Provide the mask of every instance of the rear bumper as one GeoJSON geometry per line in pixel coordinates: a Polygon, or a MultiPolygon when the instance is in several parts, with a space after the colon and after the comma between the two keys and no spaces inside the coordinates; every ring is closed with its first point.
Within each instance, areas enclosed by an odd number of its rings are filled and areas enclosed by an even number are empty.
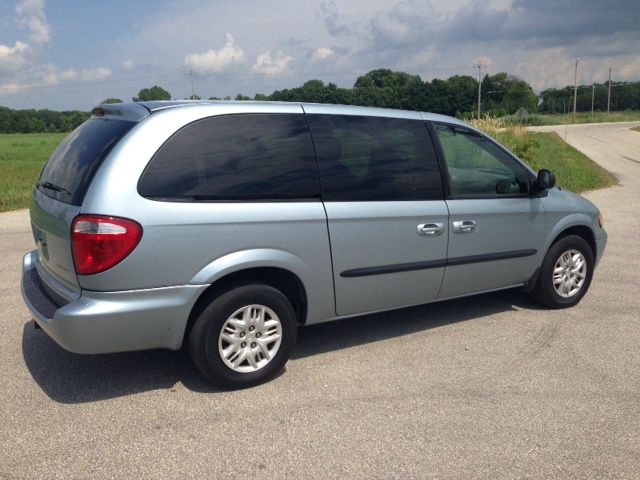
{"type": "Polygon", "coordinates": [[[108,353],[159,348],[165,348],[175,350],[180,348],[190,312],[201,292],[206,289],[208,285],[190,285],[117,292],[96,292],[83,290],[79,298],[64,305],[57,305],[47,293],[33,263],[33,256],[31,252],[24,257],[22,277],[22,294],[25,302],[39,326],[55,341],[66,350],[76,353],[89,354],[108,353]]]}

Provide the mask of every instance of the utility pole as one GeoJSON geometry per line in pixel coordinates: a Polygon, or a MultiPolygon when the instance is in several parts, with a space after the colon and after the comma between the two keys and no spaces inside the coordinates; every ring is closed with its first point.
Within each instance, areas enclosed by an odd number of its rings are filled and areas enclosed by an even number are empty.
{"type": "Polygon", "coordinates": [[[574,95],[573,104],[573,122],[575,125],[576,121],[576,113],[577,101],[578,79],[578,63],[580,59],[580,57],[578,57],[577,59],[576,57],[575,70],[574,95]]]}
{"type": "Polygon", "coordinates": [[[479,63],[474,65],[474,67],[478,68],[478,104],[477,115],[477,119],[480,120],[481,110],[481,69],[487,65],[482,65],[479,61],[479,63]]]}
{"type": "Polygon", "coordinates": [[[607,110],[607,115],[609,118],[610,113],[610,109],[611,89],[611,65],[609,68],[608,91],[607,110]]]}
{"type": "Polygon", "coordinates": [[[186,74],[189,78],[190,76],[192,93],[191,99],[194,100],[196,99],[195,86],[194,78],[196,74],[191,68],[187,74],[186,74]]]}
{"type": "Polygon", "coordinates": [[[593,83],[592,86],[592,95],[591,114],[591,118],[593,122],[594,108],[595,88],[595,83],[593,83]]]}

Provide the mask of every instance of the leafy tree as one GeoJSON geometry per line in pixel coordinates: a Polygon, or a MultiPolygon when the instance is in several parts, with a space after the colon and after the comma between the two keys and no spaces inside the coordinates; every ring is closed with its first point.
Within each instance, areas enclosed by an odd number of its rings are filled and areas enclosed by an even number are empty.
{"type": "Polygon", "coordinates": [[[448,93],[448,86],[447,81],[439,79],[434,79],[430,82],[425,82],[424,89],[425,97],[425,101],[422,107],[422,110],[428,111],[436,113],[447,114],[455,113],[455,106],[452,106],[448,93]]]}
{"type": "Polygon", "coordinates": [[[415,110],[420,108],[416,103],[423,88],[423,83],[420,77],[416,75],[411,75],[404,72],[397,72],[387,69],[376,69],[358,78],[354,85],[354,92],[357,104],[366,105],[373,105],[383,107],[407,109],[415,110]]]}
{"type": "Polygon", "coordinates": [[[322,80],[311,80],[306,82],[300,87],[273,92],[273,94],[267,97],[261,94],[255,96],[255,100],[294,101],[316,103],[349,104],[353,103],[353,95],[351,90],[337,87],[334,83],[325,84],[322,80]]]}
{"type": "Polygon", "coordinates": [[[465,113],[473,111],[477,106],[477,96],[478,82],[472,76],[463,76],[455,75],[446,80],[447,88],[447,95],[449,99],[450,106],[449,115],[455,115],[459,116],[465,113]]]}
{"type": "Polygon", "coordinates": [[[535,112],[537,109],[538,98],[533,91],[530,85],[526,82],[515,77],[508,83],[507,91],[501,105],[509,114],[513,114],[522,106],[530,112],[535,112]]]}
{"type": "Polygon", "coordinates": [[[158,100],[171,100],[171,94],[166,90],[161,87],[156,85],[150,88],[145,88],[140,90],[137,97],[133,97],[132,100],[135,102],[149,101],[158,100]]]}
{"type": "Polygon", "coordinates": [[[491,76],[487,75],[486,74],[481,83],[482,97],[482,111],[486,113],[495,113],[496,111],[503,110],[503,100],[509,88],[508,73],[504,72],[500,72],[491,76]]]}
{"type": "Polygon", "coordinates": [[[121,99],[117,98],[107,98],[100,103],[104,104],[108,104],[123,103],[123,102],[121,99]]]}

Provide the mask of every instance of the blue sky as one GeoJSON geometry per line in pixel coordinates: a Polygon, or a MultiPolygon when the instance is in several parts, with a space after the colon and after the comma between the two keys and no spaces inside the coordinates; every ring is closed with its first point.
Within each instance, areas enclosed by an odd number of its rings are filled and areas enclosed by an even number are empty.
{"type": "Polygon", "coordinates": [[[351,86],[359,75],[376,68],[390,68],[420,75],[426,80],[459,74],[477,75],[473,64],[480,61],[489,75],[504,70],[528,80],[536,90],[572,83],[575,58],[581,57],[580,82],[605,81],[610,64],[616,80],[640,80],[640,2],[633,0],[592,1],[588,0],[309,0],[304,2],[287,0],[231,0],[133,1],[3,0],[0,6],[0,105],[18,108],[89,109],[104,98],[113,97],[129,100],[142,88],[158,84],[170,91],[174,98],[186,98],[192,91],[186,71],[196,71],[196,92],[203,97],[262,93],[269,94],[275,89],[295,87],[314,77],[343,86],[351,86]]]}

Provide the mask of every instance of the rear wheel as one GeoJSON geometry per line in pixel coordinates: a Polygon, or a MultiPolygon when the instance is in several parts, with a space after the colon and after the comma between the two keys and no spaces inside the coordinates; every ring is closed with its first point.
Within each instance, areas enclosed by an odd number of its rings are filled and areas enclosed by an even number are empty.
{"type": "Polygon", "coordinates": [[[272,378],[282,370],[292,351],[297,337],[297,325],[294,311],[288,299],[278,290],[270,286],[261,284],[254,284],[236,288],[219,296],[202,310],[195,322],[189,338],[189,348],[193,361],[201,372],[217,385],[234,388],[241,388],[256,385],[272,378]]]}
{"type": "Polygon", "coordinates": [[[566,308],[577,304],[586,293],[590,285],[593,273],[594,263],[593,253],[590,246],[582,237],[571,235],[559,240],[551,246],[542,264],[536,287],[532,293],[535,298],[542,303],[552,308],[566,308]]]}

